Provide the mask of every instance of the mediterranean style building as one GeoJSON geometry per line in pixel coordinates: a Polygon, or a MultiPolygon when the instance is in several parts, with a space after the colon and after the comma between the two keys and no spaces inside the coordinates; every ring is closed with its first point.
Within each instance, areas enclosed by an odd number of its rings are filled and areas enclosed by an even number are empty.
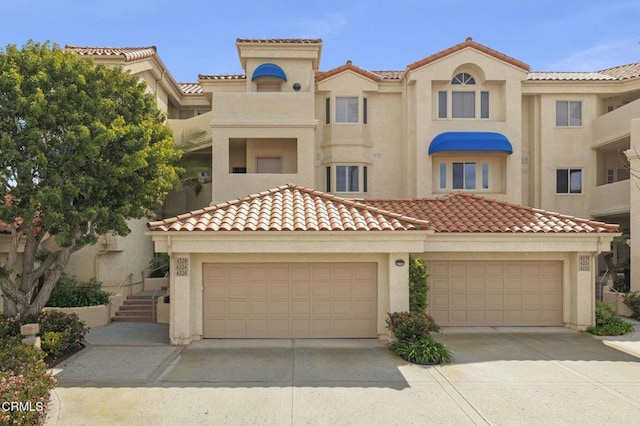
{"type": "MultiPolygon", "coordinates": [[[[176,83],[154,48],[105,48],[66,46],[70,50],[93,58],[95,62],[121,66],[147,82],[187,158],[203,167],[200,194],[189,190],[171,193],[163,209],[162,219],[217,206],[228,206],[252,193],[264,203],[289,188],[316,190],[316,202],[346,202],[369,208],[386,208],[381,200],[432,199],[463,193],[492,200],[501,208],[499,216],[483,218],[487,226],[504,226],[502,233],[523,233],[503,250],[522,253],[517,259],[506,253],[500,260],[560,260],[550,253],[566,250],[577,255],[559,265],[563,320],[557,323],[581,326],[592,322],[592,315],[585,320],[569,319],[573,312],[569,286],[592,286],[595,276],[606,267],[594,258],[612,239],[599,236],[598,249],[589,250],[593,267],[585,284],[573,275],[581,249],[553,248],[559,242],[528,240],[530,231],[551,217],[571,221],[574,216],[596,221],[620,225],[617,231],[633,243],[614,246],[618,264],[631,257],[632,263],[640,265],[640,227],[634,226],[640,218],[640,188],[635,171],[640,170],[640,63],[587,72],[533,72],[527,64],[469,39],[421,59],[423,52],[416,52],[417,61],[395,70],[365,70],[348,60],[338,68],[323,70],[320,61],[323,41],[316,39],[237,39],[236,46],[244,73],[235,75],[202,74],[192,83],[176,83]],[[507,210],[515,205],[529,207],[530,212],[542,211],[541,223],[511,222],[507,210]],[[535,257],[536,249],[547,254],[535,257]]],[[[80,275],[85,273],[116,286],[128,273],[137,277],[146,266],[153,250],[144,222],[134,223],[132,237],[110,237],[72,258],[70,270],[80,275]]],[[[204,319],[178,320],[172,326],[172,341],[211,336],[204,319]]],[[[454,255],[433,258],[448,262],[467,259],[490,260],[477,253],[485,251],[481,244],[459,241],[456,249],[442,242],[454,255]]],[[[176,229],[155,224],[149,228],[158,250],[176,253],[156,232],[176,229]]],[[[378,282],[393,280],[392,265],[378,263],[378,282]]],[[[171,297],[186,308],[202,301],[192,295],[171,297]]],[[[390,298],[378,313],[394,307],[393,296],[379,289],[377,303],[390,298]]],[[[632,290],[640,290],[640,267],[632,269],[632,290]]],[[[201,266],[196,249],[183,249],[184,257],[201,266]]],[[[465,223],[464,211],[442,219],[465,223]]],[[[495,242],[491,233],[479,231],[478,241],[495,242]]],[[[471,317],[460,322],[442,317],[442,323],[470,323],[471,317]]],[[[447,232],[451,239],[464,231],[457,228],[447,232]]],[[[201,286],[203,272],[196,272],[201,286]]]]}

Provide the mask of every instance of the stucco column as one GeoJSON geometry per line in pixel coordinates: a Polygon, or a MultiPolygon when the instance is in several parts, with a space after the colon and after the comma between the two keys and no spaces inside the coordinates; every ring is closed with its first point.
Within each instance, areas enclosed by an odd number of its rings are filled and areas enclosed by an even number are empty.
{"type": "Polygon", "coordinates": [[[583,330],[595,323],[595,279],[594,268],[595,262],[593,253],[571,253],[569,263],[569,283],[570,291],[569,310],[570,310],[568,327],[583,330]]]}
{"type": "Polygon", "coordinates": [[[634,119],[631,121],[630,142],[630,149],[625,153],[630,163],[630,235],[631,244],[630,248],[631,266],[631,291],[640,291],[640,119],[634,119]]]}
{"type": "Polygon", "coordinates": [[[388,258],[389,278],[389,312],[409,311],[409,288],[408,284],[409,276],[409,253],[390,253],[388,258]]]}
{"type": "Polygon", "coordinates": [[[181,253],[175,253],[171,255],[170,272],[170,339],[172,344],[177,345],[182,345],[190,343],[192,334],[191,325],[191,287],[190,283],[191,267],[191,260],[189,254],[181,253]]]}

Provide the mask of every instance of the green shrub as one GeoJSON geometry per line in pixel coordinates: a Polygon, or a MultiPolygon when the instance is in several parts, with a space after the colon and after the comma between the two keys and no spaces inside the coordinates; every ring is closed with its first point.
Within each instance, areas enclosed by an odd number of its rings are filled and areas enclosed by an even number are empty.
{"type": "Polygon", "coordinates": [[[43,352],[31,346],[23,345],[20,338],[16,337],[7,337],[0,339],[0,401],[7,403],[18,403],[22,406],[11,407],[8,411],[0,411],[0,424],[15,425],[39,425],[44,423],[50,390],[55,386],[56,380],[51,374],[47,372],[47,367],[43,360],[43,352]]]}
{"type": "Polygon", "coordinates": [[[417,340],[424,336],[428,335],[432,332],[437,332],[441,329],[435,322],[432,317],[424,313],[410,312],[396,312],[388,314],[388,318],[386,319],[387,329],[393,332],[396,338],[401,341],[406,340],[417,340]]]}
{"type": "Polygon", "coordinates": [[[93,278],[87,282],[83,282],[74,277],[62,276],[55,286],[47,303],[47,306],[54,307],[60,307],[65,308],[103,305],[109,303],[110,294],[101,290],[101,283],[93,278]]]}
{"type": "Polygon", "coordinates": [[[88,329],[76,314],[68,314],[58,311],[43,311],[40,315],[36,316],[16,317],[8,317],[4,315],[0,315],[0,339],[15,337],[19,337],[20,333],[20,325],[30,323],[40,323],[41,347],[47,358],[51,360],[65,354],[77,351],[83,347],[84,339],[88,329]]]}
{"type": "Polygon", "coordinates": [[[412,340],[400,341],[389,344],[390,349],[399,356],[409,362],[423,365],[449,363],[453,361],[453,356],[451,350],[446,346],[434,340],[431,336],[426,335],[417,340],[412,340]]]}
{"type": "Polygon", "coordinates": [[[409,262],[409,294],[410,312],[426,313],[428,288],[427,279],[426,266],[423,259],[410,257],[409,262]]]}
{"type": "Polygon", "coordinates": [[[633,292],[627,294],[624,298],[624,303],[632,310],[633,314],[633,318],[640,321],[640,292],[633,292]]]}
{"type": "Polygon", "coordinates": [[[88,329],[75,313],[68,314],[58,311],[44,311],[39,316],[37,321],[40,325],[41,338],[42,342],[42,349],[51,357],[57,357],[61,355],[80,350],[83,347],[84,339],[88,329]],[[58,333],[58,335],[50,335],[46,341],[42,337],[47,337],[47,333],[58,333]]]}
{"type": "Polygon", "coordinates": [[[632,325],[615,315],[615,309],[614,305],[598,301],[596,303],[596,325],[587,328],[586,331],[595,335],[616,336],[625,334],[633,330],[632,325]]]}

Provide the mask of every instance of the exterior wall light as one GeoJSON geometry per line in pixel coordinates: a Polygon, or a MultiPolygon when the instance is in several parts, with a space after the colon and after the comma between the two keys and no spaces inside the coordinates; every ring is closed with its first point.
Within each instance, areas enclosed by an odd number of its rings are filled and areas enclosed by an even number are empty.
{"type": "Polygon", "coordinates": [[[298,91],[302,88],[301,87],[300,83],[294,83],[293,86],[294,91],[298,91]]]}
{"type": "Polygon", "coordinates": [[[404,259],[396,259],[395,264],[397,265],[395,266],[401,267],[405,265],[405,263],[404,259]]]}

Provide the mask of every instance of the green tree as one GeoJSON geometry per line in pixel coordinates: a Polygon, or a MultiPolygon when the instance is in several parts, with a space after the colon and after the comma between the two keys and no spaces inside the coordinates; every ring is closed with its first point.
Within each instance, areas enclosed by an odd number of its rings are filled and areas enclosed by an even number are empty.
{"type": "Polygon", "coordinates": [[[410,302],[410,312],[414,312],[422,314],[426,314],[428,289],[426,265],[424,260],[420,258],[410,257],[409,262],[409,280],[410,302]]]}
{"type": "Polygon", "coordinates": [[[166,194],[176,183],[180,153],[174,149],[172,136],[165,124],[165,119],[144,84],[121,68],[96,65],[90,60],[48,43],[27,42],[21,49],[12,44],[0,51],[0,183],[4,196],[0,198],[0,219],[10,226],[9,250],[5,262],[0,264],[0,287],[4,295],[4,311],[10,315],[37,314],[46,303],[72,253],[86,245],[95,243],[98,236],[110,232],[120,235],[128,235],[127,219],[147,217],[160,206],[166,194]]]}

